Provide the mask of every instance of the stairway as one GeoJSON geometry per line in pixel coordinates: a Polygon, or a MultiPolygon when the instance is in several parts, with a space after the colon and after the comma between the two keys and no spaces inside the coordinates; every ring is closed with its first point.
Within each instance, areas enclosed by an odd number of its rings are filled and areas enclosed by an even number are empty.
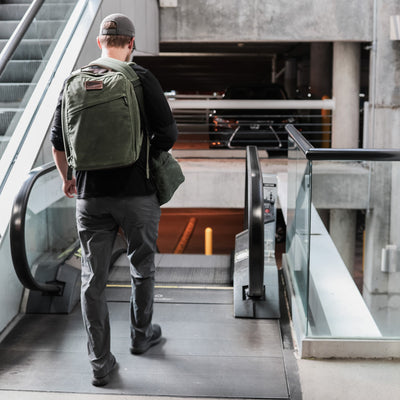
{"type": "MultiPolygon", "coordinates": [[[[0,157],[2,156],[28,101],[29,97],[36,85],[54,47],[77,1],[73,0],[66,1],[56,0],[45,0],[35,19],[26,33],[19,46],[0,77],[0,157]]],[[[32,2],[32,0],[0,0],[0,52],[4,47],[32,2]]]]}

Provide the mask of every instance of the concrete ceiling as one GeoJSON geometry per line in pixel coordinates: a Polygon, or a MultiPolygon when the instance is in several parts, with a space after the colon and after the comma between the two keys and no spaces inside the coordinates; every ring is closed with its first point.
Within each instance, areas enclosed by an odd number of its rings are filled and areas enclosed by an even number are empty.
{"type": "Polygon", "coordinates": [[[160,45],[160,56],[136,56],[135,61],[151,70],[160,81],[165,91],[173,90],[190,93],[223,91],[226,87],[239,82],[247,83],[262,82],[267,83],[271,81],[273,59],[275,55],[277,72],[283,68],[285,59],[293,57],[297,59],[307,61],[309,57],[309,44],[299,43],[259,43],[255,42],[233,43],[222,43],[164,42],[160,45]]]}
{"type": "MultiPolygon", "coordinates": [[[[150,69],[160,81],[164,91],[174,90],[180,93],[210,93],[224,91],[227,87],[235,84],[270,83],[272,77],[274,64],[276,73],[282,72],[286,60],[294,58],[297,62],[298,74],[301,78],[300,88],[302,92],[307,90],[310,72],[310,52],[311,44],[302,42],[269,43],[263,42],[160,42],[160,56],[136,55],[134,59],[138,63],[150,69]]],[[[362,62],[361,87],[368,87],[369,65],[369,52],[362,47],[362,62]]],[[[277,83],[284,84],[283,73],[278,78],[277,83]]]]}

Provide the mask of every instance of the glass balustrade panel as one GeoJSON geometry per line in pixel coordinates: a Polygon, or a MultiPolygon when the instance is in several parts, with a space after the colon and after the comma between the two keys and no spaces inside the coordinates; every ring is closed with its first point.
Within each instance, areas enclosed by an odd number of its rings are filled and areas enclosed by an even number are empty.
{"type": "Polygon", "coordinates": [[[287,229],[286,250],[288,266],[293,284],[297,302],[305,323],[307,318],[308,290],[309,246],[310,224],[311,177],[311,163],[304,156],[294,143],[290,140],[288,155],[288,198],[287,221],[287,229]]]}
{"type": "Polygon", "coordinates": [[[62,191],[60,178],[56,169],[51,172],[42,176],[36,181],[29,198],[27,207],[25,227],[25,237],[27,257],[33,276],[39,264],[47,263],[49,266],[53,265],[63,258],[67,249],[72,248],[77,241],[77,233],[75,219],[75,200],[67,198],[62,191]]]}
{"type": "Polygon", "coordinates": [[[400,209],[397,202],[400,197],[400,162],[324,161],[313,161],[312,189],[308,325],[308,336],[328,338],[360,339],[400,339],[400,209]]]}

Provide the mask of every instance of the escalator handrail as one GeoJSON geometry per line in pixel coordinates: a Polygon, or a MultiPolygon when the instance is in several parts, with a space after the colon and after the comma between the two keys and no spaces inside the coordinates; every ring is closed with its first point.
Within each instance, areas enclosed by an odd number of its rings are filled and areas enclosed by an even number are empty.
{"type": "Polygon", "coordinates": [[[56,167],[54,161],[32,170],[28,175],[17,195],[14,201],[10,223],[10,245],[13,264],[18,278],[25,288],[32,290],[38,290],[47,293],[60,294],[62,290],[62,285],[58,285],[54,283],[46,283],[38,282],[33,276],[28,262],[26,253],[25,230],[25,220],[28,202],[31,191],[36,181],[42,176],[54,170],[56,167]]]}
{"type": "Polygon", "coordinates": [[[247,146],[246,151],[245,211],[245,229],[248,229],[249,247],[249,280],[248,297],[262,297],[264,294],[264,222],[263,205],[264,201],[263,196],[263,180],[256,146],[247,146]]]}
{"type": "Polygon", "coordinates": [[[363,149],[359,148],[355,149],[344,148],[346,149],[328,148],[316,148],[310,144],[298,130],[293,125],[289,124],[285,126],[285,128],[289,135],[300,149],[306,158],[307,160],[314,161],[312,160],[327,161],[400,161],[400,149],[363,149]]]}
{"type": "Polygon", "coordinates": [[[14,53],[32,22],[36,16],[41,7],[45,0],[34,0],[31,4],[8,41],[0,54],[0,75],[1,75],[14,53]]]}

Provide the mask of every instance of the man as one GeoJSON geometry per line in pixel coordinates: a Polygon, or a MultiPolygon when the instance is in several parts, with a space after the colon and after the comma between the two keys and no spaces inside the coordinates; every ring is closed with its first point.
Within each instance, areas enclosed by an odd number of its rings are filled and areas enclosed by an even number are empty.
{"type": "MultiPolygon", "coordinates": [[[[144,138],[139,159],[131,166],[114,169],[91,171],[76,171],[76,178],[68,179],[67,174],[68,167],[64,147],[61,122],[62,93],[57,106],[51,132],[51,141],[53,145],[53,156],[63,182],[63,190],[66,196],[71,197],[77,193],[76,213],[78,230],[82,252],[82,277],[81,302],[84,325],[87,333],[89,358],[93,371],[92,385],[103,386],[109,382],[111,372],[117,364],[115,358],[110,349],[110,335],[109,318],[105,294],[105,290],[112,247],[120,226],[127,240],[127,253],[130,263],[132,290],[130,306],[132,354],[142,354],[161,340],[161,327],[152,323],[156,241],[160,214],[160,207],[152,181],[146,176],[147,146],[144,138]]],[[[143,88],[144,106],[147,118],[147,130],[151,138],[151,151],[170,150],[177,137],[177,128],[169,107],[158,81],[149,71],[135,64],[133,68],[139,77],[143,88]]],[[[103,57],[108,57],[124,61],[129,61],[135,46],[135,36],[134,27],[129,18],[121,14],[112,14],[102,21],[97,41],[103,57]]]]}

